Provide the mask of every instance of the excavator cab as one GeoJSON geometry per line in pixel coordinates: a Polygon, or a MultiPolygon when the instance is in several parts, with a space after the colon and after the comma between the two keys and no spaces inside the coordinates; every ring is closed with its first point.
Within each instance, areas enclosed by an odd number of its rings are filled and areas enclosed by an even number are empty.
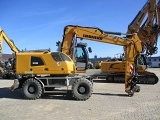
{"type": "MultiPolygon", "coordinates": [[[[91,47],[88,47],[88,51],[86,47],[88,46],[87,45],[86,43],[78,42],[80,43],[75,42],[71,44],[73,45],[72,46],[70,50],[70,55],[69,55],[72,59],[74,62],[75,63],[77,72],[79,71],[83,71],[87,69],[88,69],[88,67],[89,57],[88,52],[91,53],[92,51],[91,47]]],[[[57,52],[58,50],[60,53],[61,49],[61,43],[59,40],[57,43],[56,41],[56,46],[58,46],[57,52]]]]}
{"type": "Polygon", "coordinates": [[[74,61],[76,66],[76,70],[79,71],[88,69],[88,59],[89,57],[87,49],[86,50],[86,45],[83,43],[78,43],[76,48],[75,57],[74,56],[75,60],[76,61],[74,61]]]}

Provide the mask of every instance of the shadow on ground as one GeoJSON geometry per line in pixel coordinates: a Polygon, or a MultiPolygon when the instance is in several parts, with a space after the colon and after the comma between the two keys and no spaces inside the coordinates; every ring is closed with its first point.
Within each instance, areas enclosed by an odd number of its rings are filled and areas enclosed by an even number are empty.
{"type": "Polygon", "coordinates": [[[13,80],[14,82],[14,79],[4,79],[0,77],[0,80],[13,80]]]}
{"type": "Polygon", "coordinates": [[[128,94],[119,94],[107,93],[92,93],[95,95],[100,95],[111,96],[115,96],[124,97],[128,97],[128,94]]]}
{"type": "Polygon", "coordinates": [[[3,87],[5,88],[0,88],[0,99],[3,98],[17,99],[23,99],[23,97],[20,90],[11,91],[8,87],[3,87]]]}
{"type": "MultiPolygon", "coordinates": [[[[21,89],[16,90],[12,91],[7,87],[3,87],[5,88],[0,88],[0,99],[4,98],[15,99],[28,100],[24,98],[22,94],[21,89]]],[[[67,91],[69,92],[66,94],[44,94],[38,99],[51,99],[66,100],[77,100],[73,98],[72,95],[71,91],[67,91]]]]}
{"type": "Polygon", "coordinates": [[[97,79],[93,79],[93,82],[98,83],[107,83],[106,80],[101,79],[103,80],[97,79]]]}
{"type": "Polygon", "coordinates": [[[93,82],[98,83],[108,83],[119,84],[123,84],[125,83],[119,82],[108,82],[104,79],[93,79],[93,82]]]}
{"type": "Polygon", "coordinates": [[[52,93],[48,94],[43,94],[40,99],[52,99],[65,100],[76,100],[72,95],[71,91],[69,91],[65,94],[55,94],[57,93],[51,94],[52,93]]]}
{"type": "MultiPolygon", "coordinates": [[[[14,90],[16,91],[12,91],[7,87],[3,87],[5,88],[0,88],[0,99],[2,98],[17,99],[26,100],[23,96],[21,90],[22,89],[14,90]]],[[[72,100],[76,101],[76,99],[72,97],[72,95],[71,91],[67,91],[69,92],[66,94],[44,94],[38,99],[50,99],[65,100],[72,100]]],[[[126,94],[120,94],[104,93],[93,93],[93,95],[98,95],[113,96],[128,97],[128,95],[126,94]]]]}

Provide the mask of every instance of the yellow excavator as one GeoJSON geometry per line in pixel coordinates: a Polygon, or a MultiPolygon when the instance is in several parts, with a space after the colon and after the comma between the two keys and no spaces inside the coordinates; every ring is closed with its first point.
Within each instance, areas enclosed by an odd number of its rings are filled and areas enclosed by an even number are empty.
{"type": "MultiPolygon", "coordinates": [[[[145,67],[142,65],[147,63],[145,62],[143,63],[141,59],[143,59],[149,55],[152,55],[157,53],[157,49],[158,49],[156,45],[157,45],[158,36],[160,32],[160,27],[159,29],[160,23],[160,1],[157,2],[157,4],[156,4],[156,0],[148,0],[141,10],[138,13],[131,23],[129,24],[127,34],[130,34],[137,33],[138,36],[141,41],[144,53],[139,59],[139,63],[141,63],[142,64],[138,65],[138,72],[139,74],[137,83],[143,84],[141,83],[150,84],[156,84],[158,81],[158,77],[153,73],[146,71],[146,67],[145,67]]],[[[102,73],[106,78],[107,82],[124,82],[125,66],[125,59],[122,61],[112,61],[106,62],[106,61],[101,63],[101,69],[102,73]],[[105,74],[105,73],[111,73],[106,75],[105,74]]],[[[126,38],[130,38],[130,36],[126,36],[126,38]]]]}
{"type": "Polygon", "coordinates": [[[73,58],[73,62],[74,61],[77,67],[78,65],[81,69],[81,70],[85,68],[86,64],[86,54],[82,53],[83,52],[78,52],[80,54],[75,54],[76,52],[79,48],[75,47],[77,46],[77,38],[89,40],[93,41],[106,43],[123,46],[124,47],[126,48],[125,55],[126,62],[125,67],[125,91],[129,94],[127,95],[131,96],[133,95],[135,91],[139,91],[140,90],[139,86],[136,86],[137,76],[136,70],[135,68],[137,65],[137,63],[135,62],[142,51],[142,48],[141,41],[137,35],[136,33],[132,34],[128,34],[132,37],[130,38],[126,38],[118,36],[119,35],[123,33],[121,33],[105,31],[99,28],[89,27],[78,26],[72,25],[67,25],[64,29],[63,39],[61,44],[60,51],[68,55],[72,58],[72,56],[75,56],[75,58],[73,58]],[[131,65],[132,67],[134,62],[134,69],[130,69],[131,65]]]}
{"type": "MultiPolygon", "coordinates": [[[[0,41],[5,40],[11,49],[15,54],[16,62],[16,74],[23,76],[19,79],[14,79],[14,84],[9,89],[14,90],[20,88],[22,89],[23,96],[27,99],[29,99],[33,100],[39,98],[42,94],[47,93],[67,93],[71,85],[72,89],[71,90],[74,97],[78,100],[86,100],[91,97],[93,89],[92,79],[88,76],[82,76],[75,74],[77,70],[75,69],[77,68],[73,61],[69,56],[64,53],[60,52],[40,51],[23,51],[19,51],[17,47],[15,45],[12,40],[9,39],[9,38],[1,28],[0,31],[0,41]],[[64,89],[59,89],[59,88],[63,88],[64,89]]],[[[86,62],[85,60],[86,63],[88,59],[87,54],[85,54],[86,62]]],[[[1,54],[2,52],[2,43],[0,47],[1,49],[1,54]]],[[[83,49],[85,53],[87,53],[84,48],[83,49]]],[[[79,50],[81,51],[81,47],[79,50]]]]}
{"type": "MultiPolygon", "coordinates": [[[[153,73],[147,72],[142,65],[147,63],[145,59],[146,55],[156,53],[156,44],[158,37],[160,24],[159,23],[160,18],[159,11],[159,1],[156,5],[156,1],[151,0],[146,3],[141,11],[134,20],[134,22],[137,21],[137,22],[133,24],[143,23],[142,22],[145,17],[144,12],[148,13],[148,18],[147,16],[146,20],[140,28],[135,31],[132,31],[136,29],[134,27],[131,32],[122,35],[125,35],[125,37],[120,37],[118,36],[123,34],[119,32],[114,32],[104,31],[99,28],[87,27],[71,25],[66,26],[64,30],[63,40],[61,44],[61,49],[60,51],[72,57],[77,49],[76,48],[77,42],[77,38],[90,40],[93,41],[106,43],[123,46],[125,50],[125,61],[121,62],[118,62],[118,70],[117,67],[117,63],[114,62],[114,66],[112,62],[109,67],[111,67],[106,69],[110,72],[114,71],[118,72],[116,74],[112,74],[106,75],[108,81],[109,80],[117,79],[121,81],[125,81],[125,90],[131,97],[134,92],[132,91],[138,91],[141,89],[135,85],[137,84],[135,83],[145,83],[154,84],[158,82],[158,77],[153,73]],[[149,32],[147,33],[142,36],[139,34],[145,33],[145,32],[149,32]],[[152,43],[153,44],[148,44],[148,42],[152,43]]],[[[80,61],[78,61],[74,60],[76,65],[78,65],[85,66],[83,62],[84,62],[84,58],[80,61]]],[[[102,64],[102,69],[101,67],[102,72],[106,72],[103,63],[102,64]]]]}
{"type": "MultiPolygon", "coordinates": [[[[75,73],[81,72],[85,72],[88,67],[88,51],[77,43],[77,38],[84,39],[106,43],[117,45],[125,47],[125,91],[129,96],[133,96],[135,92],[140,90],[139,86],[135,85],[138,80],[137,67],[137,60],[139,56],[143,51],[143,47],[137,33],[129,34],[125,35],[130,37],[119,37],[123,33],[105,31],[98,28],[69,25],[64,28],[64,32],[63,39],[60,50],[62,52],[24,52],[26,53],[20,52],[16,53],[16,73],[22,75],[22,79],[14,80],[14,83],[11,89],[22,88],[22,92],[25,98],[30,99],[36,99],[40,97],[44,93],[52,93],[57,92],[54,88],[65,86],[67,87],[71,85],[72,87],[72,92],[73,96],[79,100],[86,100],[91,96],[93,87],[91,78],[88,76],[80,76],[75,73]],[[47,88],[52,88],[55,90],[49,90],[48,92],[47,88]]],[[[2,39],[6,39],[3,31],[1,31],[2,36],[0,40],[2,39]]]]}

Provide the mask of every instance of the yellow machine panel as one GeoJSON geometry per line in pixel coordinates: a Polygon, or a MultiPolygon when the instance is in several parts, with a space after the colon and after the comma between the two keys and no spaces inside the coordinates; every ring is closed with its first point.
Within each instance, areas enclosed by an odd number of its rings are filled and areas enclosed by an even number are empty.
{"type": "Polygon", "coordinates": [[[101,62],[101,71],[104,72],[124,72],[125,70],[125,64],[127,63],[120,61],[109,62],[105,61],[107,62],[101,62]]]}
{"type": "MultiPolygon", "coordinates": [[[[124,61],[115,61],[107,62],[109,61],[105,61],[101,62],[101,71],[104,72],[113,72],[111,73],[120,72],[125,72],[125,66],[126,62],[124,61]]],[[[138,72],[145,72],[145,69],[142,65],[138,65],[138,72]]]]}
{"type": "Polygon", "coordinates": [[[62,53],[58,52],[39,52],[35,53],[29,52],[27,53],[18,53],[16,56],[16,73],[19,74],[50,74],[55,75],[60,74],[65,75],[73,73],[75,68],[73,61],[66,55],[62,53]]]}

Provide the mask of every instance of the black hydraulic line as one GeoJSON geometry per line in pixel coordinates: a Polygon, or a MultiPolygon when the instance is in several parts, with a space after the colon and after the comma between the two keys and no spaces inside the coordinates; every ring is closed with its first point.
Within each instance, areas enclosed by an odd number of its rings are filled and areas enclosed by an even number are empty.
{"type": "Polygon", "coordinates": [[[129,25],[130,26],[134,23],[138,16],[140,15],[141,11],[139,11],[135,18],[133,20],[129,25]]]}
{"type": "MultiPolygon", "coordinates": [[[[136,20],[142,12],[145,7],[146,7],[149,2],[148,0],[145,5],[143,7],[137,14],[133,20],[129,25],[129,26],[133,26],[132,25],[136,20]]],[[[144,14],[142,14],[138,21],[140,21],[140,20],[144,14]]]]}
{"type": "Polygon", "coordinates": [[[143,29],[145,26],[148,20],[148,18],[147,18],[140,28],[141,29],[143,29]]]}
{"type": "Polygon", "coordinates": [[[119,35],[131,35],[133,34],[128,34],[119,32],[115,32],[107,31],[102,31],[106,34],[119,35]]]}
{"type": "Polygon", "coordinates": [[[105,34],[111,34],[118,35],[122,35],[122,33],[120,32],[116,32],[104,31],[105,34]]]}

